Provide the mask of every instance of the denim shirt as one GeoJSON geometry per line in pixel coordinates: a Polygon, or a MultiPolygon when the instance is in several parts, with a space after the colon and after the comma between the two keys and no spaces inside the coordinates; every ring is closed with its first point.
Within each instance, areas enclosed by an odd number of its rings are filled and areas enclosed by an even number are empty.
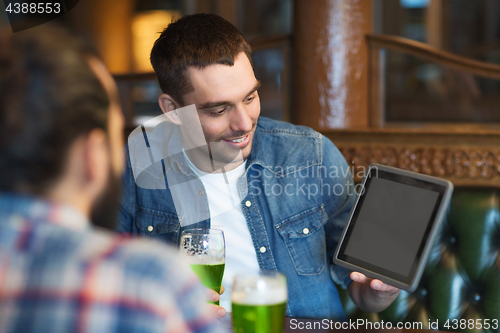
{"type": "MultiPolygon", "coordinates": [[[[345,316],[334,281],[346,288],[350,281],[348,271],[332,264],[332,257],[354,201],[354,185],[350,170],[341,153],[329,139],[309,128],[260,117],[255,132],[252,150],[247,160],[245,174],[238,182],[242,208],[253,242],[259,266],[263,270],[277,270],[287,275],[288,295],[287,315],[295,317],[345,320],[345,316]]],[[[128,157],[123,187],[123,197],[119,212],[118,231],[138,235],[144,235],[171,243],[178,243],[184,219],[190,219],[189,212],[178,213],[169,185],[172,178],[168,173],[175,169],[188,180],[193,188],[191,197],[182,199],[188,200],[195,209],[192,213],[200,218],[196,224],[188,227],[210,227],[208,204],[203,184],[187,166],[180,156],[173,156],[152,165],[149,174],[156,174],[155,179],[165,183],[155,189],[145,189],[136,185],[128,157]]]]}

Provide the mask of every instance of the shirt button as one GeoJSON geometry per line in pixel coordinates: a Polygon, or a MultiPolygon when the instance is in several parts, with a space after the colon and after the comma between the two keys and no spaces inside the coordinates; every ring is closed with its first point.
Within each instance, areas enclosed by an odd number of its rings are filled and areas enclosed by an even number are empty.
{"type": "Polygon", "coordinates": [[[266,251],[266,247],[261,247],[260,250],[261,253],[265,253],[266,251]]]}
{"type": "Polygon", "coordinates": [[[199,192],[200,197],[201,196],[205,193],[201,190],[199,192]]]}
{"type": "Polygon", "coordinates": [[[248,199],[245,203],[246,208],[247,207],[250,207],[251,205],[251,203],[248,199]]]}
{"type": "Polygon", "coordinates": [[[307,235],[309,233],[309,229],[308,228],[304,228],[303,230],[303,234],[307,235]]]}
{"type": "Polygon", "coordinates": [[[150,232],[154,231],[153,230],[153,226],[148,226],[147,230],[150,232]]]}

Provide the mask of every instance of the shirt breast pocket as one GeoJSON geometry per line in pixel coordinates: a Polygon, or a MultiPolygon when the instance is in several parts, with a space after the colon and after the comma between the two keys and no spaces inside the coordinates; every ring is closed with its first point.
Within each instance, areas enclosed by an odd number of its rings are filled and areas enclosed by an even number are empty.
{"type": "Polygon", "coordinates": [[[139,209],[136,214],[136,224],[141,234],[173,244],[177,245],[178,236],[180,228],[179,218],[174,214],[146,209],[139,209]]]}
{"type": "Polygon", "coordinates": [[[276,227],[283,238],[296,270],[299,275],[315,275],[320,274],[325,267],[327,258],[324,226],[327,220],[327,215],[323,205],[309,209],[294,215],[284,220],[276,227]]]}

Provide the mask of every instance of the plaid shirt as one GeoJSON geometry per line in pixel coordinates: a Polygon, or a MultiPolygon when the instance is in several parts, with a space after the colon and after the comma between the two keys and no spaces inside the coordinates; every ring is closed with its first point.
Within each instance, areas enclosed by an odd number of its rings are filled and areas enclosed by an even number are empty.
{"type": "Polygon", "coordinates": [[[47,203],[38,199],[0,193],[0,332],[41,332],[45,333],[70,332],[212,332],[220,330],[220,326],[212,316],[205,301],[206,292],[190,269],[179,261],[174,250],[162,244],[149,240],[121,238],[108,232],[93,229],[86,218],[71,208],[47,203]]]}

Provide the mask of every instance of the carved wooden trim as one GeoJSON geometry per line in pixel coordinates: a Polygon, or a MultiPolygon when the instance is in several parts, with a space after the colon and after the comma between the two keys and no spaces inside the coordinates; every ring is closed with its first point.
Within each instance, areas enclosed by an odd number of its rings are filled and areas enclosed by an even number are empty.
{"type": "MultiPolygon", "coordinates": [[[[452,179],[461,179],[491,181],[495,178],[500,178],[500,150],[496,151],[474,149],[446,148],[430,148],[426,147],[410,148],[390,146],[370,146],[350,147],[348,145],[338,147],[353,171],[366,167],[372,163],[377,163],[438,177],[452,179]]],[[[354,174],[356,182],[360,180],[358,175],[354,174]]]]}
{"type": "Polygon", "coordinates": [[[402,130],[342,130],[328,131],[323,133],[334,142],[341,152],[352,170],[355,181],[360,181],[368,165],[372,163],[378,163],[446,179],[458,186],[500,186],[500,134],[489,131],[472,133],[420,132],[406,131],[402,130]]]}

